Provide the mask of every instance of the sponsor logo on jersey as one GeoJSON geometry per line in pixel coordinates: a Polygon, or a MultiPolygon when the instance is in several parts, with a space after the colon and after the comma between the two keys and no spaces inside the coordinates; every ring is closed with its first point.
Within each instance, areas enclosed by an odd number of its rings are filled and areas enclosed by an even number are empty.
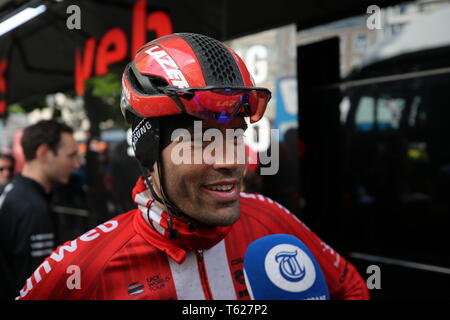
{"type": "Polygon", "coordinates": [[[131,283],[128,287],[128,294],[131,295],[136,296],[142,294],[144,291],[144,285],[137,283],[139,282],[133,282],[135,283],[131,283]]]}
{"type": "Polygon", "coordinates": [[[156,275],[146,279],[147,283],[148,286],[151,291],[159,290],[164,288],[167,282],[168,282],[172,279],[169,277],[162,278],[160,275],[156,275]]]}

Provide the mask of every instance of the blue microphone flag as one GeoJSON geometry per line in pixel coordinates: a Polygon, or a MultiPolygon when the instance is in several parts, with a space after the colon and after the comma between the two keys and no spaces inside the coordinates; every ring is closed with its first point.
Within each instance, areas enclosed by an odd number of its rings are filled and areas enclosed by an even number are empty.
{"type": "Polygon", "coordinates": [[[305,244],[295,237],[291,235],[283,234],[276,234],[261,238],[251,243],[247,249],[244,261],[244,273],[246,284],[252,299],[257,300],[329,300],[329,295],[328,288],[321,269],[315,258],[305,244]]]}

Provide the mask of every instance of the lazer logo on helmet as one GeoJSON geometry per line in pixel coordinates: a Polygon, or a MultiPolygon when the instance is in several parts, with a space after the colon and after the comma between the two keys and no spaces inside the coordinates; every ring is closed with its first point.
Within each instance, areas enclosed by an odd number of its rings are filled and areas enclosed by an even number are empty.
{"type": "Polygon", "coordinates": [[[167,52],[162,49],[158,46],[152,46],[144,52],[153,57],[158,63],[165,72],[173,85],[180,88],[188,88],[189,85],[186,79],[175,62],[167,53],[167,52]]]}

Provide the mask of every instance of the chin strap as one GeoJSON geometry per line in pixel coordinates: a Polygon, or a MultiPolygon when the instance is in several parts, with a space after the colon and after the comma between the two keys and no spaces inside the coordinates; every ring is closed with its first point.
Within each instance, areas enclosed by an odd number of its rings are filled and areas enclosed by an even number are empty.
{"type": "MultiPolygon", "coordinates": [[[[148,187],[154,200],[162,204],[163,204],[164,208],[167,213],[168,217],[167,219],[168,225],[169,238],[172,240],[175,240],[179,238],[179,232],[173,228],[172,215],[180,217],[181,216],[186,216],[181,210],[166,197],[163,186],[165,185],[164,180],[163,172],[161,162],[157,159],[157,165],[158,175],[160,179],[160,183],[159,190],[161,194],[161,197],[158,196],[157,192],[155,192],[154,186],[152,182],[149,178],[150,174],[149,170],[145,168],[138,162],[143,173],[144,180],[148,187]]],[[[193,221],[189,221],[188,226],[190,231],[194,231],[198,227],[197,223],[193,221]]]]}

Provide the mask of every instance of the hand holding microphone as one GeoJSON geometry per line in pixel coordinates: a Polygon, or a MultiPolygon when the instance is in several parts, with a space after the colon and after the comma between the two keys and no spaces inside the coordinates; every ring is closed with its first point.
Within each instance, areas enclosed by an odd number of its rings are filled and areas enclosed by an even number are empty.
{"type": "Polygon", "coordinates": [[[330,300],[329,295],[328,288],[321,269],[315,258],[305,244],[295,237],[287,234],[277,234],[261,238],[251,243],[247,249],[244,261],[244,271],[245,281],[252,300],[330,300]]]}

